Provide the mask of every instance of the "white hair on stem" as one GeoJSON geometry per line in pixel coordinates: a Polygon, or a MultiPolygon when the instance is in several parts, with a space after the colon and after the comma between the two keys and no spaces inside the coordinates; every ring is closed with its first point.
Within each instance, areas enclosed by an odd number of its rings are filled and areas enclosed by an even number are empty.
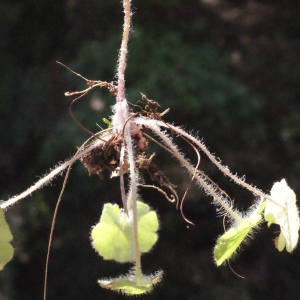
{"type": "Polygon", "coordinates": [[[178,150],[177,148],[172,142],[169,137],[165,133],[161,131],[158,125],[159,121],[155,120],[152,120],[144,118],[139,118],[134,121],[138,124],[140,124],[150,129],[161,139],[164,144],[171,152],[178,161],[192,174],[199,184],[203,187],[207,194],[211,195],[214,199],[216,204],[218,204],[219,210],[223,212],[223,214],[227,215],[232,221],[237,222],[241,222],[242,218],[239,213],[233,210],[232,206],[228,200],[228,199],[221,195],[212,184],[207,181],[199,172],[195,171],[195,169],[187,160],[178,150]]]}
{"type": "Polygon", "coordinates": [[[123,0],[124,14],[124,20],[122,40],[121,47],[119,53],[117,73],[118,82],[117,89],[117,94],[116,103],[113,107],[113,111],[112,124],[116,129],[117,131],[121,131],[125,122],[129,115],[129,110],[125,95],[125,72],[127,55],[127,51],[131,21],[131,17],[130,0],[123,0]]]}
{"type": "Polygon", "coordinates": [[[284,208],[281,204],[277,202],[268,195],[262,192],[262,191],[255,187],[245,182],[245,180],[243,177],[242,179],[235,175],[231,173],[228,167],[227,166],[223,166],[218,160],[206,147],[201,141],[186,132],[180,128],[174,126],[170,124],[165,124],[164,122],[158,121],[157,120],[157,125],[163,127],[168,128],[175,132],[179,135],[181,135],[188,139],[201,149],[207,156],[219,169],[222,172],[236,183],[242,186],[253,193],[254,195],[259,196],[266,199],[283,208],[284,208]]]}
{"type": "Polygon", "coordinates": [[[123,33],[121,46],[119,54],[118,65],[117,78],[118,76],[118,83],[117,102],[123,102],[125,99],[125,73],[127,54],[128,43],[129,37],[130,27],[131,21],[130,0],[124,0],[123,2],[124,14],[124,18],[123,33]]]}
{"type": "MultiPolygon", "coordinates": [[[[138,198],[137,186],[138,184],[138,175],[135,166],[135,161],[133,149],[133,143],[130,132],[132,120],[126,121],[130,116],[128,104],[125,95],[125,70],[126,66],[127,52],[131,20],[131,15],[130,0],[123,0],[124,16],[124,20],[122,40],[121,46],[119,54],[117,76],[118,80],[117,95],[116,103],[113,107],[112,125],[115,129],[113,131],[117,134],[124,132],[125,148],[128,158],[130,178],[130,191],[127,198],[126,208],[125,209],[129,214],[132,213],[133,221],[134,248],[135,250],[135,277],[138,282],[141,278],[141,264],[138,237],[137,205],[136,202],[138,198]]],[[[122,177],[120,184],[122,185],[122,177]]]]}
{"type": "MultiPolygon", "coordinates": [[[[25,191],[18,195],[14,196],[2,203],[1,203],[0,207],[1,209],[5,209],[8,207],[13,205],[20,200],[30,195],[35,191],[41,188],[52,181],[54,178],[62,173],[66,168],[70,166],[79,159],[104,143],[102,140],[100,140],[83,150],[79,153],[75,155],[70,159],[59,165],[49,173],[43,177],[25,191]]],[[[110,136],[105,137],[109,139],[110,136]]]]}

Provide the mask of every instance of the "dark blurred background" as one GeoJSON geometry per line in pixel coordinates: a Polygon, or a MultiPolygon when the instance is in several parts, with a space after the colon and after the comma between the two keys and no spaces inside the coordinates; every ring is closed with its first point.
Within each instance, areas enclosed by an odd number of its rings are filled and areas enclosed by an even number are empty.
{"type": "MultiPolygon", "coordinates": [[[[140,98],[140,91],[171,110],[164,120],[183,126],[203,139],[210,150],[235,172],[268,193],[274,182],[286,178],[289,185],[300,195],[298,180],[300,171],[300,38],[300,3],[292,0],[163,0],[135,0],[133,4],[133,29],[130,40],[128,66],[126,71],[128,100],[135,104],[140,98]]],[[[121,37],[123,16],[120,0],[0,0],[0,86],[0,135],[1,200],[23,191],[60,161],[70,157],[89,136],[73,121],[68,112],[70,100],[64,97],[64,92],[86,88],[85,82],[55,62],[60,61],[87,78],[111,81],[115,80],[117,55],[121,37]]],[[[272,241],[277,235],[264,224],[261,229],[231,264],[233,270],[247,279],[241,279],[227,266],[215,267],[212,252],[216,239],[223,231],[222,218],[216,218],[216,212],[210,198],[197,188],[190,188],[184,207],[185,214],[196,226],[189,226],[182,218],[179,211],[155,191],[141,190],[142,198],[158,211],[161,220],[160,239],[151,253],[143,256],[144,274],[153,273],[160,269],[165,271],[164,279],[146,299],[176,299],[269,300],[300,299],[300,251],[278,253],[272,241]]],[[[98,221],[104,202],[120,203],[119,178],[99,180],[95,175],[90,177],[79,162],[73,167],[57,218],[49,266],[48,300],[105,299],[125,299],[125,297],[102,289],[97,285],[97,279],[126,273],[130,266],[102,260],[91,247],[89,237],[90,228],[98,221]]],[[[46,251],[53,211],[62,183],[62,178],[57,178],[51,184],[7,211],[7,218],[14,235],[15,257],[0,274],[0,300],[42,299],[46,251]]],[[[74,105],[74,114],[84,126],[95,132],[104,125],[102,118],[108,116],[115,99],[105,90],[96,89],[74,105]]],[[[251,204],[254,196],[228,181],[202,154],[201,168],[233,198],[237,206],[245,211],[251,204]]],[[[176,183],[181,197],[189,183],[189,177],[168,154],[151,144],[150,150],[156,152],[155,163],[176,183]]],[[[175,140],[195,164],[196,156],[192,148],[180,139],[175,140]]]]}

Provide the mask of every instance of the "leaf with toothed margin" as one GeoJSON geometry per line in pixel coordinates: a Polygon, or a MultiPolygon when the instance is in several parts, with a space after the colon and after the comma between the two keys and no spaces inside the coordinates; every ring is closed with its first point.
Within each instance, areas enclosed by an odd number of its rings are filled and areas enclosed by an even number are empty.
{"type": "Polygon", "coordinates": [[[11,241],[13,237],[11,233],[8,225],[5,219],[4,213],[2,209],[0,209],[0,270],[2,270],[7,263],[11,260],[13,256],[14,250],[10,242],[11,241]]]}
{"type": "Polygon", "coordinates": [[[142,275],[142,277],[138,284],[134,274],[129,274],[128,276],[124,276],[114,279],[102,280],[98,280],[98,282],[102,288],[104,288],[119,292],[128,295],[139,295],[151,292],[154,286],[162,280],[163,271],[159,271],[154,275],[146,276],[142,275]]]}
{"type": "Polygon", "coordinates": [[[264,209],[266,204],[265,201],[261,201],[258,206],[255,210],[250,216],[250,217],[244,220],[236,227],[231,228],[220,237],[218,238],[217,243],[214,249],[214,256],[217,266],[220,266],[224,262],[231,257],[247,236],[253,228],[257,226],[262,219],[261,214],[264,209]]]}
{"type": "MultiPolygon", "coordinates": [[[[128,215],[116,204],[107,203],[104,206],[100,221],[92,230],[91,234],[92,240],[92,244],[96,251],[106,260],[114,260],[122,263],[135,261],[135,256],[133,232],[132,216],[128,215]]],[[[148,205],[140,201],[137,201],[138,236],[140,253],[145,253],[151,250],[151,249],[158,239],[157,231],[159,226],[157,215],[155,211],[151,210],[148,205]]]]}
{"type": "Polygon", "coordinates": [[[298,209],[296,205],[296,196],[292,189],[289,187],[283,178],[280,182],[276,182],[272,187],[270,196],[276,203],[269,201],[267,203],[264,215],[265,219],[268,223],[268,227],[269,226],[274,223],[280,225],[281,231],[278,237],[275,241],[275,245],[278,250],[282,251],[285,247],[288,252],[291,252],[296,246],[298,242],[299,236],[299,214],[298,209]],[[279,205],[275,204],[278,203],[279,205]]]}

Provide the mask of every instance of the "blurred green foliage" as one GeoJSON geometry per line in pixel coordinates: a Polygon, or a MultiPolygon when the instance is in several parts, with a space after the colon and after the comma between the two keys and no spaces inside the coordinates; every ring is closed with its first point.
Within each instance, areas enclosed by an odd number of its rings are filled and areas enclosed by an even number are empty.
{"type": "MultiPolygon", "coordinates": [[[[140,98],[140,91],[170,110],[165,119],[178,125],[182,125],[203,137],[209,149],[240,175],[247,174],[246,180],[268,192],[274,182],[284,177],[299,196],[300,152],[300,110],[299,5],[292,1],[259,1],[135,0],[133,4],[133,27],[130,41],[128,64],[126,72],[128,100],[135,105],[140,98]]],[[[32,0],[1,0],[0,89],[1,130],[0,134],[1,200],[21,192],[57,163],[72,155],[88,136],[72,119],[68,112],[70,100],[64,97],[64,92],[86,88],[85,82],[56,63],[59,60],[87,78],[114,81],[123,20],[121,1],[71,0],[36,1],[32,0]]],[[[300,261],[299,249],[292,254],[277,253],[271,239],[272,231],[264,230],[247,246],[232,265],[233,269],[247,279],[243,281],[227,267],[217,268],[213,263],[212,250],[218,235],[222,233],[222,219],[217,218],[210,199],[195,187],[189,191],[184,207],[185,215],[194,222],[196,226],[188,227],[174,207],[154,191],[142,190],[143,199],[158,211],[161,220],[160,239],[152,252],[143,258],[144,273],[150,273],[160,268],[165,271],[164,280],[147,299],[299,299],[300,261]]],[[[98,221],[104,202],[121,203],[118,178],[100,180],[96,177],[89,177],[86,170],[78,163],[73,168],[57,218],[49,269],[48,299],[121,299],[125,297],[100,289],[96,279],[123,273],[115,262],[103,262],[90,246],[89,235],[92,225],[98,221]]],[[[41,299],[46,251],[52,213],[62,183],[62,179],[56,179],[51,186],[45,188],[6,212],[15,237],[16,256],[0,275],[0,298],[6,300],[41,299]]],[[[104,124],[101,119],[108,116],[115,99],[105,90],[95,90],[74,104],[73,113],[83,125],[95,132],[104,124]]],[[[238,207],[249,207],[253,197],[227,180],[202,156],[201,166],[213,179],[234,198],[238,207]]],[[[183,171],[161,150],[151,145],[157,154],[156,162],[174,181],[182,195],[190,181],[183,171]]],[[[193,149],[177,138],[181,149],[195,161],[193,149]]],[[[124,264],[124,273],[129,268],[124,264]]]]}

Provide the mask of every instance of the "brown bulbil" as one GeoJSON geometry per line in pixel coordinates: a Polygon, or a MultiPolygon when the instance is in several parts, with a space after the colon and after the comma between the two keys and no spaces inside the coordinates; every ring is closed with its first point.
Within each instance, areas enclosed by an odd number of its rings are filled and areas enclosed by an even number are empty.
{"type": "Polygon", "coordinates": [[[119,168],[120,164],[120,148],[123,142],[124,141],[120,138],[113,136],[105,143],[89,152],[89,153],[81,158],[81,161],[90,174],[97,174],[102,180],[102,174],[103,170],[108,169],[111,174],[119,168]]]}
{"type": "MultiPolygon", "coordinates": [[[[136,165],[140,172],[143,171],[147,171],[151,179],[152,180],[156,182],[161,186],[163,186],[169,189],[173,195],[175,200],[176,199],[178,200],[177,192],[176,191],[176,187],[158,167],[152,161],[152,160],[155,155],[154,153],[150,156],[144,152],[138,156],[136,163],[136,165]]],[[[143,177],[141,173],[142,179],[143,182],[143,177]]]]}

